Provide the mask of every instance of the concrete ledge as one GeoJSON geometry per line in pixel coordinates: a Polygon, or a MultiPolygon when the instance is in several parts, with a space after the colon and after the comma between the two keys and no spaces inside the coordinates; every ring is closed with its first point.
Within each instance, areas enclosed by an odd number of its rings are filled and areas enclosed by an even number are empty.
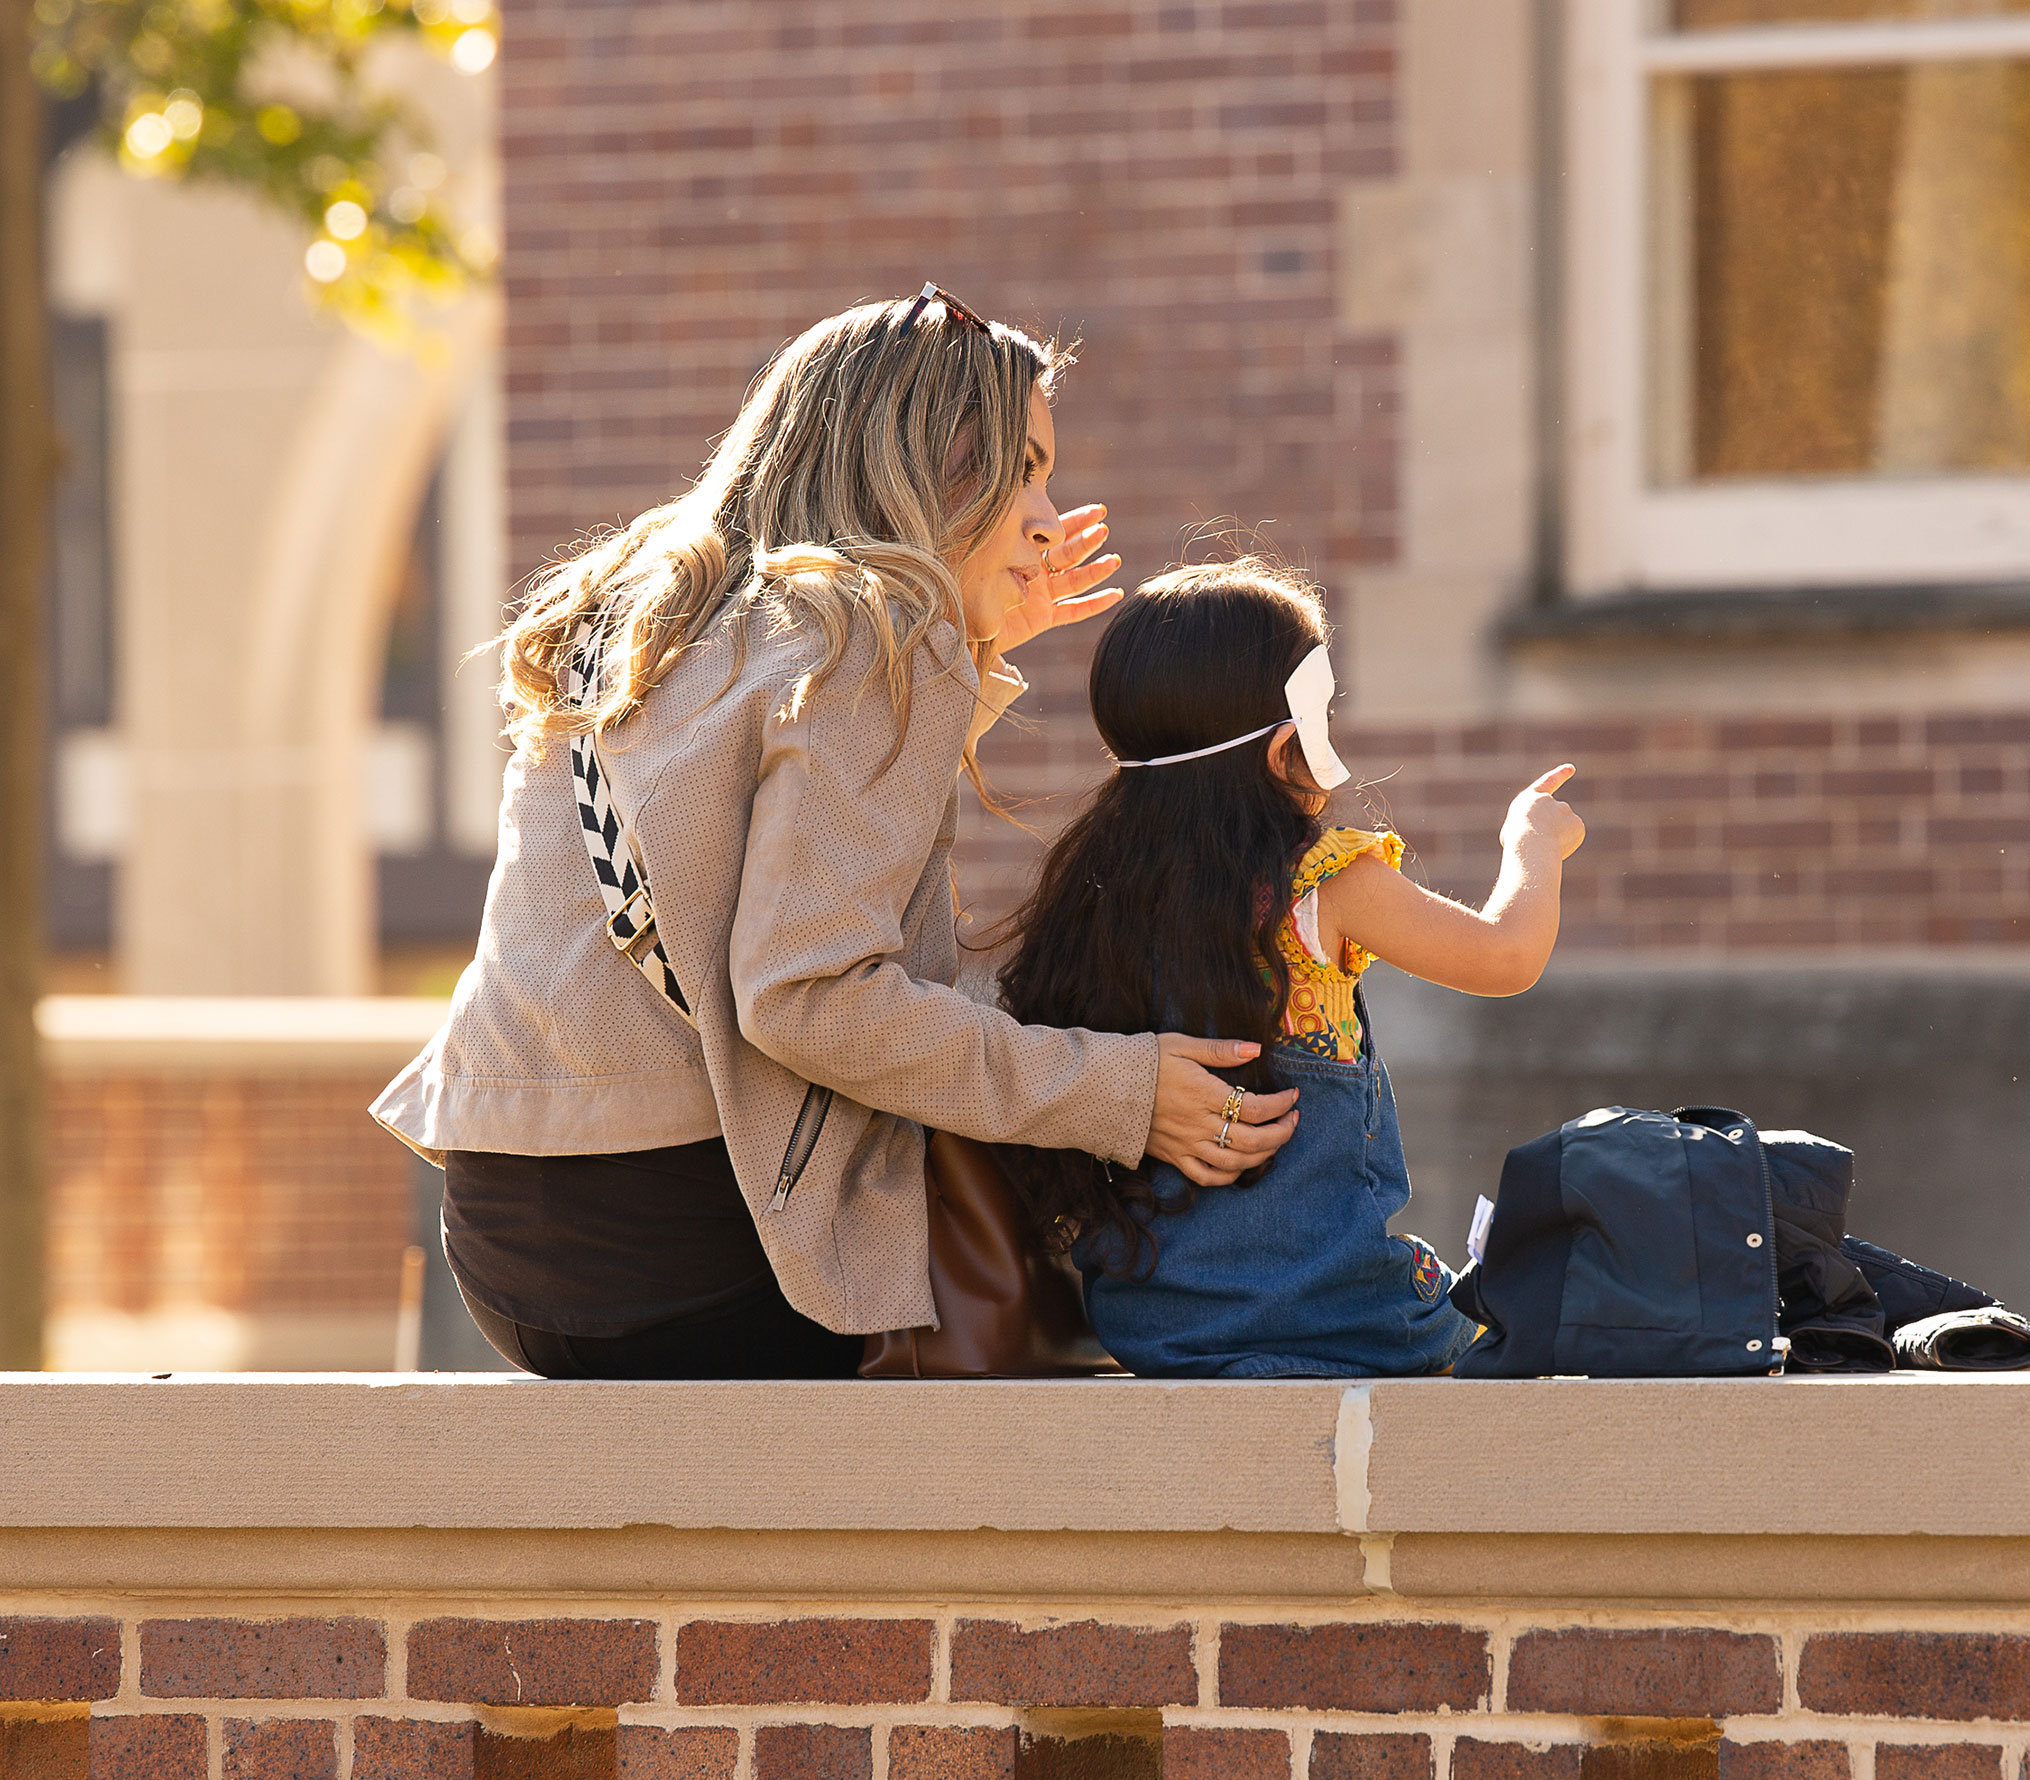
{"type": "Polygon", "coordinates": [[[1872,587],[1784,587],[1737,589],[1644,591],[1566,599],[1514,609],[1500,623],[1498,636],[1509,647],[1548,645],[1728,643],[1880,636],[1932,630],[1985,634],[2030,628],[2030,585],[2011,583],[1872,587]]]}
{"type": "Polygon", "coordinates": [[[1716,1381],[1397,1381],[1370,1386],[1369,1507],[1361,1531],[1453,1533],[2021,1536],[2030,1530],[2030,1375],[1946,1376],[1905,1373],[1873,1378],[1716,1381]]]}
{"type": "Polygon", "coordinates": [[[429,997],[214,997],[58,995],[43,998],[36,1010],[44,1063],[59,1074],[135,1073],[233,1075],[396,1072],[415,1055],[446,1017],[449,1003],[429,997]]]}
{"type": "Polygon", "coordinates": [[[1334,1447],[1343,1390],[1332,1384],[1252,1387],[1110,1381],[913,1384],[551,1383],[512,1375],[126,1378],[0,1376],[0,1527],[306,1527],[812,1529],[1338,1532],[1334,1447]]]}
{"type": "Polygon", "coordinates": [[[1373,1535],[1548,1535],[2014,1539],[2030,1534],[2030,1377],[1705,1381],[1381,1381],[1373,1384],[1110,1381],[985,1383],[665,1384],[554,1383],[490,1375],[102,1378],[0,1375],[0,1528],[611,1530],[1373,1535]]]}

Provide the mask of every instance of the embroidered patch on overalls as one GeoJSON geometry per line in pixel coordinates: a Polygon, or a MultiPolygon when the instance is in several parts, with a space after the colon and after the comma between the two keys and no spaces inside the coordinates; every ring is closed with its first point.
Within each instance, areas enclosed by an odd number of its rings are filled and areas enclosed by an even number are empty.
{"type": "Polygon", "coordinates": [[[1411,1270],[1414,1289],[1421,1300],[1428,1303],[1437,1301],[1443,1288],[1443,1267],[1435,1251],[1421,1239],[1413,1236],[1397,1236],[1397,1240],[1404,1242],[1411,1249],[1411,1270]]]}

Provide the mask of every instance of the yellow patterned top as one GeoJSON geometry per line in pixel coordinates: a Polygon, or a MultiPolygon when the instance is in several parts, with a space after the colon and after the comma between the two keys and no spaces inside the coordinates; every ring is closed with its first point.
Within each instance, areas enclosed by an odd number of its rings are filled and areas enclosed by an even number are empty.
{"type": "Polygon", "coordinates": [[[1290,987],[1281,1022],[1282,1041],[1324,1058],[1350,1062],[1359,1059],[1362,1033],[1356,1007],[1357,980],[1376,956],[1347,939],[1336,963],[1328,961],[1319,935],[1316,892],[1319,885],[1366,853],[1379,853],[1390,867],[1400,870],[1405,845],[1396,833],[1339,828],[1327,831],[1306,854],[1292,880],[1289,911],[1276,930],[1277,947],[1289,969],[1290,987]]]}

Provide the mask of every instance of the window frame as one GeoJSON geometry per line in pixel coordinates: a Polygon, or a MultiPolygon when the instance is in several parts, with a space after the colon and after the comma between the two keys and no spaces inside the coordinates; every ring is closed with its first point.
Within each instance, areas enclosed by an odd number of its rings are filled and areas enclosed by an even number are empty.
{"type": "Polygon", "coordinates": [[[1659,76],[1801,67],[1906,65],[1929,61],[2030,59],[2030,14],[1963,19],[1756,27],[1677,33],[1651,32],[1638,0],[1564,0],[1565,483],[1564,575],[1570,594],[1959,584],[2030,579],[2030,474],[1903,478],[1851,477],[1736,479],[1702,485],[1652,486],[1648,465],[1650,88],[1659,76]]]}

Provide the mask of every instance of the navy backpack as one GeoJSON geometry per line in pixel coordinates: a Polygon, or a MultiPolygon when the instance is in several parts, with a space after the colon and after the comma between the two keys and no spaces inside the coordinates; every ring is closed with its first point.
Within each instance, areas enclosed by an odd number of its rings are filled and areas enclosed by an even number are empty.
{"type": "Polygon", "coordinates": [[[1774,1214],[1763,1144],[1751,1120],[1722,1108],[1686,1108],[1674,1114],[1610,1107],[1596,1110],[1508,1153],[1482,1260],[1461,1273],[1451,1293],[1456,1306],[1486,1327],[1453,1368],[1460,1377],[1579,1375],[1614,1377],[1764,1374],[1780,1368],[1774,1214]]]}

